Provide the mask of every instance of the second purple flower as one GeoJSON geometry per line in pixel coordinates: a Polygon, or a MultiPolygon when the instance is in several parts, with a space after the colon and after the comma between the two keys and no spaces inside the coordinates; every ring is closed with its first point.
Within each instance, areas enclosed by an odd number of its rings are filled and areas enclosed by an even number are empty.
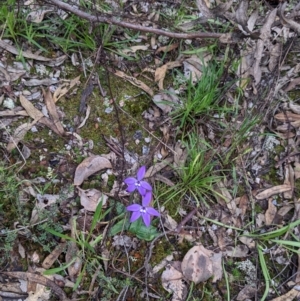
{"type": "Polygon", "coordinates": [[[128,185],[127,190],[128,192],[132,192],[136,190],[137,189],[139,193],[143,196],[145,195],[147,191],[152,191],[152,189],[151,185],[147,182],[142,180],[144,177],[146,172],[146,168],[147,167],[143,166],[139,168],[136,178],[132,177],[129,177],[124,180],[124,183],[128,185]]]}

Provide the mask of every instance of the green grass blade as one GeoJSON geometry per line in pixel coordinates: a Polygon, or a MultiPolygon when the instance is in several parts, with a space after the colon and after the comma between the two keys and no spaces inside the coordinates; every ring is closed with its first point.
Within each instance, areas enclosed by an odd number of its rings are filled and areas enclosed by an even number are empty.
{"type": "Polygon", "coordinates": [[[269,295],[270,283],[270,277],[266,263],[263,253],[263,249],[259,244],[258,246],[258,250],[259,260],[262,271],[265,281],[265,285],[266,285],[264,293],[260,301],[264,301],[268,296],[269,295]]]}

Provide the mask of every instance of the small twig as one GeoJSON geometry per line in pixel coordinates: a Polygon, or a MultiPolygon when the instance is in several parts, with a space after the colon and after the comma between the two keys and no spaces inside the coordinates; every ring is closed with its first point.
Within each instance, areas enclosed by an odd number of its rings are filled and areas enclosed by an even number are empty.
{"type": "Polygon", "coordinates": [[[93,23],[103,23],[110,24],[132,29],[138,31],[153,33],[159,35],[167,36],[172,38],[183,39],[206,38],[219,38],[223,35],[218,33],[203,32],[185,33],[181,33],[171,32],[151,27],[147,27],[137,24],[126,22],[118,19],[120,17],[115,17],[111,15],[100,15],[94,16],[85,12],[74,6],[72,6],[59,0],[48,0],[48,2],[64,10],[72,13],[76,15],[93,23]]]}
{"type": "Polygon", "coordinates": [[[195,215],[198,210],[198,208],[194,208],[181,222],[182,223],[178,224],[177,229],[176,227],[175,232],[178,232],[179,233],[186,223],[195,215]]]}

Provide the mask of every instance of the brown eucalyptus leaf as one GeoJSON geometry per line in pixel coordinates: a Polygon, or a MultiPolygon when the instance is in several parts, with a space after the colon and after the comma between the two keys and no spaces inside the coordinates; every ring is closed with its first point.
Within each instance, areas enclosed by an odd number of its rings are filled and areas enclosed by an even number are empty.
{"type": "MultiPolygon", "coordinates": [[[[72,281],[75,281],[81,270],[82,266],[82,259],[79,255],[78,257],[79,249],[75,241],[70,241],[67,245],[66,258],[65,258],[67,263],[68,263],[73,260],[75,261],[72,264],[68,266],[68,272],[69,276],[72,281]]],[[[69,224],[71,228],[71,237],[75,240],[76,240],[77,233],[76,226],[76,218],[74,217],[70,219],[69,224]]]]}
{"type": "Polygon", "coordinates": [[[245,31],[248,31],[247,24],[248,19],[247,15],[248,5],[248,1],[244,0],[241,0],[239,4],[237,9],[235,13],[235,15],[237,23],[241,25],[245,31]]]}
{"type": "Polygon", "coordinates": [[[16,148],[16,147],[20,141],[24,138],[26,134],[32,127],[37,121],[35,119],[33,122],[29,123],[25,123],[16,128],[12,136],[11,136],[6,148],[9,152],[16,148]]]}
{"type": "Polygon", "coordinates": [[[14,109],[12,110],[8,110],[0,111],[0,117],[17,116],[28,116],[28,113],[24,110],[18,110],[14,109]]]}
{"type": "MultiPolygon", "coordinates": [[[[26,58],[34,59],[39,61],[48,62],[55,61],[52,59],[37,55],[31,52],[27,51],[22,51],[22,56],[26,58]]],[[[16,55],[20,55],[20,49],[18,49],[15,47],[1,40],[0,41],[0,47],[16,55]]],[[[67,55],[64,55],[56,59],[55,60],[61,59],[63,56],[65,60],[67,57],[67,55]]]]}
{"type": "Polygon", "coordinates": [[[277,208],[276,207],[273,203],[273,199],[271,198],[269,198],[268,203],[268,208],[265,213],[265,224],[267,225],[271,225],[275,217],[277,212],[277,208]]]}
{"type": "Polygon", "coordinates": [[[158,163],[157,163],[149,168],[146,172],[145,177],[146,178],[153,176],[161,170],[167,166],[168,166],[173,162],[173,158],[169,157],[171,158],[167,158],[162,161],[158,163]]]}
{"type": "Polygon", "coordinates": [[[46,91],[43,89],[42,89],[44,97],[44,100],[50,116],[51,116],[53,122],[61,136],[63,136],[65,132],[63,127],[59,119],[59,116],[51,93],[49,89],[46,91]]]}
{"type": "Polygon", "coordinates": [[[226,256],[237,258],[246,257],[248,256],[249,250],[247,246],[245,245],[238,245],[234,247],[232,246],[228,246],[226,247],[226,251],[224,251],[224,254],[226,254],[226,256]]]}
{"type": "Polygon", "coordinates": [[[293,188],[289,185],[287,185],[283,184],[283,185],[274,186],[274,187],[267,189],[259,193],[254,197],[259,200],[270,198],[269,197],[271,196],[288,191],[292,189],[293,188]]]}
{"type": "Polygon", "coordinates": [[[66,83],[64,83],[58,87],[55,91],[53,95],[53,99],[55,103],[62,97],[71,89],[76,85],[78,85],[80,82],[80,77],[82,76],[79,76],[75,78],[66,83]]]}
{"type": "Polygon", "coordinates": [[[128,75],[125,73],[119,70],[113,71],[111,70],[115,75],[122,78],[126,80],[132,84],[140,88],[150,95],[151,96],[155,95],[154,94],[153,90],[148,86],[144,83],[136,78],[132,76],[128,75]]]}
{"type": "Polygon", "coordinates": [[[213,255],[213,252],[208,250],[201,245],[200,246],[196,246],[190,249],[184,257],[183,261],[181,266],[183,275],[190,281],[192,281],[196,284],[203,282],[207,280],[213,276],[213,263],[211,259],[213,255]]]}
{"type": "Polygon", "coordinates": [[[105,209],[108,197],[97,189],[89,189],[85,190],[81,189],[78,186],[78,191],[80,198],[81,205],[87,210],[90,211],[95,212],[98,205],[102,200],[102,205],[105,209]]]}
{"type": "Polygon", "coordinates": [[[155,82],[157,82],[160,90],[163,90],[163,82],[166,75],[167,70],[172,69],[176,67],[180,67],[181,66],[181,62],[179,61],[172,61],[174,62],[169,62],[160,67],[158,67],[155,71],[155,82]]]}
{"type": "Polygon", "coordinates": [[[47,269],[51,268],[54,263],[58,258],[60,255],[65,249],[67,243],[65,242],[61,243],[59,243],[51,252],[44,260],[42,264],[42,267],[46,269],[47,269]]]}
{"type": "Polygon", "coordinates": [[[295,184],[295,177],[294,170],[291,163],[284,165],[284,184],[290,186],[292,189],[283,193],[283,197],[286,199],[291,199],[293,196],[295,184]]]}
{"type": "Polygon", "coordinates": [[[295,114],[290,112],[286,112],[284,113],[279,113],[274,116],[275,119],[280,121],[283,122],[291,122],[298,121],[300,120],[300,116],[299,114],[295,114]]]}
{"type": "Polygon", "coordinates": [[[43,285],[52,289],[55,294],[61,299],[59,300],[68,301],[69,301],[64,291],[54,282],[41,275],[27,272],[0,272],[0,273],[14,278],[21,279],[25,281],[29,281],[38,283],[43,285]]]}
{"type": "Polygon", "coordinates": [[[186,297],[187,293],[187,288],[184,282],[183,281],[183,275],[181,271],[180,262],[171,262],[171,264],[167,265],[165,271],[163,272],[161,277],[162,285],[169,293],[173,293],[172,301],[184,301],[186,297]]]}
{"type": "Polygon", "coordinates": [[[83,160],[77,167],[75,172],[74,181],[74,185],[77,186],[81,185],[85,179],[86,179],[93,174],[103,169],[113,168],[109,160],[99,155],[94,155],[96,156],[91,156],[83,160]]]}
{"type": "Polygon", "coordinates": [[[20,102],[22,106],[26,111],[31,118],[39,120],[40,119],[45,116],[44,115],[42,112],[35,108],[33,104],[29,101],[22,95],[20,95],[20,102]]]}
{"type": "Polygon", "coordinates": [[[36,79],[24,80],[23,82],[25,86],[42,86],[40,85],[48,86],[53,85],[58,83],[58,79],[53,78],[48,78],[44,79],[36,79]]]}
{"type": "Polygon", "coordinates": [[[239,292],[239,293],[236,299],[238,301],[248,300],[253,298],[257,292],[257,288],[255,286],[247,285],[239,292]]]}
{"type": "Polygon", "coordinates": [[[300,24],[291,19],[285,17],[284,15],[284,11],[286,7],[287,3],[280,3],[279,8],[279,16],[281,20],[284,24],[286,26],[291,28],[297,32],[298,33],[300,33],[300,24]]]}

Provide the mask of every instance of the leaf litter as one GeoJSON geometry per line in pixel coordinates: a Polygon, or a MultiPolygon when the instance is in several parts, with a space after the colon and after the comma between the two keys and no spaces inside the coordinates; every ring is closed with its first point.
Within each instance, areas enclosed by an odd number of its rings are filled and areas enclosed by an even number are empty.
{"type": "MultiPolygon", "coordinates": [[[[242,263],[255,249],[255,242],[247,236],[240,236],[237,245],[234,244],[237,228],[242,229],[248,222],[248,215],[253,208],[254,203],[263,208],[263,213],[257,214],[254,224],[260,227],[279,225],[284,225],[292,218],[291,213],[297,205],[297,180],[299,176],[299,161],[296,141],[291,141],[300,125],[298,118],[300,112],[298,104],[287,98],[272,113],[274,122],[268,125],[278,135],[283,151],[274,156],[257,141],[251,146],[254,139],[250,138],[240,148],[253,150],[255,146],[262,157],[258,164],[255,157],[247,156],[247,166],[240,164],[246,157],[236,160],[237,176],[242,180],[244,172],[243,168],[251,168],[257,162],[256,177],[247,176],[253,193],[231,191],[235,183],[231,178],[226,181],[218,183],[214,188],[218,193],[217,202],[210,209],[200,208],[194,216],[183,215],[184,224],[198,229],[189,232],[164,209],[163,225],[170,231],[176,232],[178,240],[189,235],[194,238],[191,242],[204,238],[205,245],[193,246],[166,259],[155,271],[163,269],[161,281],[165,290],[172,294],[172,300],[185,300],[191,282],[199,285],[208,281],[216,282],[223,278],[222,260],[228,257],[238,258],[242,263]],[[265,179],[260,171],[269,168],[271,158],[276,161],[277,185],[265,179]]],[[[123,70],[111,69],[112,73],[142,90],[151,97],[153,108],[143,115],[148,119],[150,131],[161,127],[162,137],[161,142],[154,139],[158,163],[147,162],[149,167],[146,176],[156,183],[164,183],[171,187],[176,185],[176,177],[180,176],[180,167],[185,165],[189,155],[181,143],[175,140],[171,125],[167,125],[168,115],[177,107],[181,105],[181,94],[165,81],[173,70],[179,70],[195,84],[201,79],[203,59],[193,54],[176,60],[172,58],[157,59],[149,82],[131,72],[127,73],[123,70]]],[[[278,8],[264,10],[265,15],[260,15],[258,8],[245,1],[240,1],[236,6],[232,1],[220,6],[218,14],[224,16],[233,23],[237,23],[239,29],[247,41],[246,46],[240,51],[241,59],[238,63],[238,84],[245,93],[245,106],[249,105],[252,100],[249,95],[259,95],[261,87],[276,68],[282,47],[280,39],[294,36],[293,31],[299,32],[299,24],[293,20],[295,11],[291,8],[290,15],[286,13],[287,5],[281,3],[278,8]],[[278,25],[277,18],[282,21],[284,25],[278,25]]],[[[75,133],[67,130],[57,107],[57,101],[69,95],[79,81],[78,76],[66,84],[57,79],[21,78],[27,73],[26,69],[18,70],[3,64],[0,71],[2,79],[14,87],[14,81],[21,79],[24,85],[31,88],[38,87],[47,110],[43,111],[37,103],[33,104],[30,99],[31,94],[17,94],[23,108],[14,107],[0,112],[1,120],[10,116],[19,121],[29,117],[33,120],[19,124],[15,127],[5,148],[10,152],[22,142],[26,134],[37,124],[43,124],[59,137],[76,140],[73,143],[83,149],[85,141],[80,135],[80,131],[75,133]],[[45,92],[41,86],[51,86],[45,92]],[[51,90],[54,84],[55,90],[51,90]]],[[[148,157],[128,151],[120,138],[110,137],[108,140],[113,156],[93,154],[90,150],[84,150],[85,158],[73,168],[74,173],[73,184],[77,186],[80,206],[88,212],[96,212],[100,201],[106,207],[110,196],[119,194],[122,198],[127,195],[120,182],[114,180],[114,187],[106,195],[103,191],[106,187],[83,188],[94,176],[107,170],[113,170],[113,176],[121,176],[125,169],[121,170],[120,157],[125,156],[127,173],[137,168],[138,162],[146,161],[148,157]]],[[[54,203],[67,213],[68,207],[58,194],[36,194],[36,204],[32,211],[30,224],[40,223],[38,211],[49,210],[54,203]]],[[[271,89],[274,96],[285,95],[297,87],[298,65],[290,67],[278,80],[271,89]]],[[[148,52],[150,46],[157,49],[156,54],[174,52],[178,46],[177,42],[169,47],[157,44],[159,39],[148,41],[146,36],[143,45],[130,46],[117,54],[135,57],[137,53],[148,52]]],[[[72,242],[67,247],[66,262],[76,261],[66,269],[68,276],[75,282],[82,270],[82,259],[75,255],[79,252],[78,246],[72,242]]],[[[45,63],[48,66],[57,67],[66,62],[67,56],[58,54],[54,60],[35,54],[30,51],[22,51],[23,57],[45,63]]],[[[13,277],[37,282],[52,288],[61,299],[66,300],[67,296],[52,283],[43,281],[42,275],[38,281],[27,273],[8,272],[13,277]]],[[[195,1],[205,20],[214,19],[217,15],[216,10],[210,8],[211,4],[204,1],[195,1]]],[[[114,247],[118,247],[126,253],[132,244],[132,237],[114,235],[114,247]]],[[[41,22],[51,11],[46,8],[29,14],[30,22],[41,22]]],[[[59,242],[59,247],[51,252],[52,259],[44,264],[44,268],[50,269],[64,248],[64,242],[59,242]]],[[[246,284],[237,295],[236,300],[245,300],[253,297],[253,287],[246,284]]],[[[205,136],[209,127],[215,130],[208,138],[215,144],[218,136],[215,124],[210,119],[202,129],[205,136]]],[[[285,300],[298,296],[291,285],[289,291],[279,291],[283,295],[272,300],[285,300]]],[[[15,55],[19,55],[19,49],[6,42],[0,41],[0,47],[15,55]]],[[[68,226],[71,231],[71,237],[76,241],[78,228],[72,218],[68,226]]],[[[78,130],[90,122],[90,110],[79,124],[78,130]]],[[[180,26],[193,28],[196,23],[188,22],[180,26]]],[[[139,15],[139,7],[132,6],[135,15],[139,15]]],[[[36,299],[43,289],[36,288],[36,299]]],[[[122,230],[128,231],[128,225],[123,224],[122,230]]],[[[211,56],[205,56],[208,63],[211,56]]],[[[155,294],[145,291],[149,296],[155,294]]],[[[110,181],[107,175],[106,184],[110,181]]]]}

